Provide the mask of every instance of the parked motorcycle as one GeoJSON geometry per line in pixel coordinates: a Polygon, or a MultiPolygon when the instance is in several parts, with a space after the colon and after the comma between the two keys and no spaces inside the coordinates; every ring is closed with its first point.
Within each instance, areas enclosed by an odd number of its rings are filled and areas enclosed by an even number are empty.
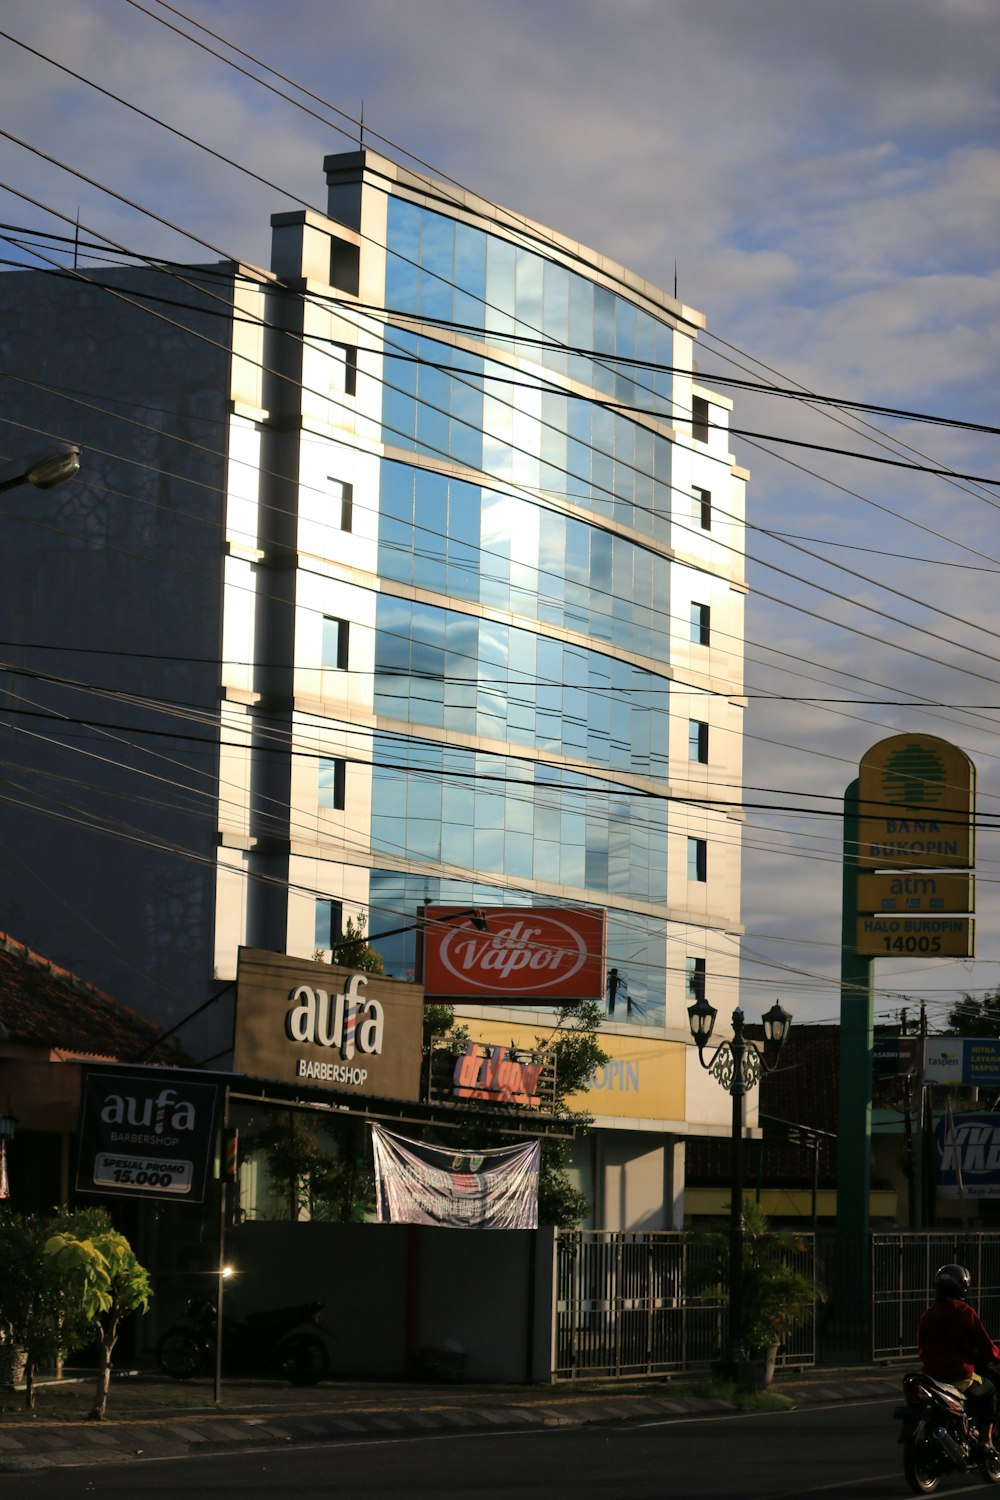
{"type": "MultiPolygon", "coordinates": [[[[295,1385],[312,1385],[325,1378],[331,1369],[326,1334],[318,1322],[323,1303],[307,1303],[253,1313],[241,1319],[224,1313],[222,1335],[223,1360],[226,1368],[269,1375],[282,1375],[295,1385]]],[[[155,1354],[161,1369],[175,1379],[189,1379],[215,1365],[216,1307],[213,1296],[201,1293],[188,1300],[186,1320],[169,1327],[157,1343],[155,1354]]]]}
{"type": "Polygon", "coordinates": [[[962,1392],[952,1385],[922,1373],[907,1373],[902,1384],[905,1404],[895,1409],[894,1416],[903,1423],[898,1441],[903,1444],[903,1463],[906,1480],[914,1494],[927,1494],[936,1490],[942,1478],[948,1474],[978,1472],[987,1483],[1000,1484],[1000,1453],[990,1454],[983,1463],[977,1457],[978,1431],[970,1419],[962,1392]]]}

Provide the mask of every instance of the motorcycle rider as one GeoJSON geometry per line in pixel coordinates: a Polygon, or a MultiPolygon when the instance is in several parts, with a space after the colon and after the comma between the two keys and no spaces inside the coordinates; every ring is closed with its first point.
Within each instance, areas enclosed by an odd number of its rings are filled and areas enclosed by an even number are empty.
{"type": "Polygon", "coordinates": [[[971,1273],[959,1264],[948,1264],[938,1269],[934,1281],[936,1300],[921,1318],[918,1329],[918,1347],[922,1368],[926,1374],[952,1385],[964,1392],[968,1414],[977,1427],[979,1438],[978,1455],[980,1459],[993,1452],[992,1430],[996,1415],[996,1392],[993,1384],[976,1367],[1000,1362],[1000,1350],[990,1337],[975,1311],[965,1299],[971,1284],[971,1273]]]}

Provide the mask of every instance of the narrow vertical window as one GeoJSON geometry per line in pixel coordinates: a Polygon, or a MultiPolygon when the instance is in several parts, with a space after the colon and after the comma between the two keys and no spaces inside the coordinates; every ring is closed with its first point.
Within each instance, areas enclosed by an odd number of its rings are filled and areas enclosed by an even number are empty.
{"type": "Polygon", "coordinates": [[[689,722],[688,745],[688,757],[690,761],[704,764],[708,764],[708,723],[692,718],[689,722]]]}
{"type": "Polygon", "coordinates": [[[348,667],[349,633],[349,621],[334,617],[324,617],[323,624],[321,655],[322,666],[346,671],[348,667]]]}
{"type": "Polygon", "coordinates": [[[346,532],[353,532],[353,488],[351,484],[340,481],[330,476],[328,482],[332,505],[332,514],[334,522],[342,530],[346,532]]]}
{"type": "Polygon", "coordinates": [[[694,492],[696,517],[701,530],[710,530],[712,526],[712,495],[710,490],[695,487],[694,492]]]}
{"type": "Polygon", "coordinates": [[[319,762],[319,806],[343,811],[346,804],[346,760],[339,758],[321,758],[319,762]]]}
{"type": "Polygon", "coordinates": [[[330,344],[329,351],[333,366],[330,379],[330,394],[343,394],[352,397],[356,395],[357,372],[357,347],[353,345],[339,344],[330,344]]]}
{"type": "Polygon", "coordinates": [[[706,398],[696,396],[692,396],[692,435],[698,441],[706,444],[709,440],[709,404],[706,398]]]}
{"type": "Polygon", "coordinates": [[[316,900],[315,913],[315,932],[314,941],[317,948],[328,950],[334,948],[343,936],[343,902],[324,898],[316,900]]]}
{"type": "Polygon", "coordinates": [[[690,617],[690,638],[693,643],[707,646],[710,642],[710,607],[705,604],[692,601],[690,617]]]}
{"type": "Polygon", "coordinates": [[[688,956],[685,961],[686,969],[686,997],[690,1000],[697,1002],[705,997],[706,987],[706,959],[688,956]]]}
{"type": "Polygon", "coordinates": [[[707,879],[707,839],[695,837],[688,837],[687,844],[687,875],[689,880],[704,883],[707,879]]]}

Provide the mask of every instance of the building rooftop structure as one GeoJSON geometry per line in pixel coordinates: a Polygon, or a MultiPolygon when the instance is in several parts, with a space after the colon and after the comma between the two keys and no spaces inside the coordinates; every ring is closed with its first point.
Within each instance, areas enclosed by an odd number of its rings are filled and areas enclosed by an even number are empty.
{"type": "Polygon", "coordinates": [[[58,966],[0,931],[0,1050],[8,1044],[47,1050],[53,1062],[79,1056],[95,1059],[134,1061],[180,1066],[187,1061],[180,1043],[163,1039],[162,1029],[63,967],[58,966]]]}

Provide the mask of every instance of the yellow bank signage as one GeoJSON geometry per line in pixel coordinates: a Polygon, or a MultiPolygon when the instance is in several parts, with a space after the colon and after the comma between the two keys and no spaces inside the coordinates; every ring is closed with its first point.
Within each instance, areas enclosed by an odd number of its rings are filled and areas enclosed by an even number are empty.
{"type": "Polygon", "coordinates": [[[973,921],[967,917],[891,916],[881,915],[859,916],[857,920],[856,951],[862,957],[890,957],[900,955],[967,958],[973,956],[973,921]]]}
{"type": "Polygon", "coordinates": [[[880,873],[861,872],[858,877],[858,911],[862,913],[933,913],[938,912],[961,913],[974,911],[974,879],[971,873],[945,873],[941,872],[900,870],[880,873]]]}
{"type": "Polygon", "coordinates": [[[975,769],[971,760],[958,748],[932,735],[911,734],[892,736],[871,748],[860,763],[858,862],[863,869],[921,868],[926,869],[967,869],[974,865],[974,831],[975,769]]]}

